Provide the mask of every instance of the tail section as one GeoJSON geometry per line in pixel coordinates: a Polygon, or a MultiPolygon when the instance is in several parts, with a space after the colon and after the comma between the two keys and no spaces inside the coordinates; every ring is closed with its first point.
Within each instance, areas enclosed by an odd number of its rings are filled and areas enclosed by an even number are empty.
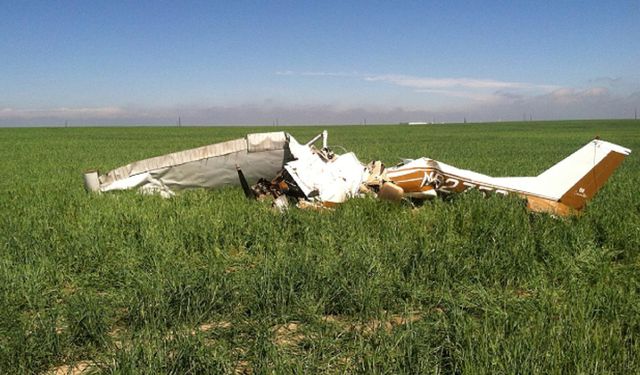
{"type": "Polygon", "coordinates": [[[558,202],[575,210],[580,210],[585,206],[587,201],[594,196],[624,159],[624,157],[630,154],[631,150],[618,145],[597,139],[595,139],[535,178],[537,182],[545,191],[544,195],[555,198],[558,202]]]}

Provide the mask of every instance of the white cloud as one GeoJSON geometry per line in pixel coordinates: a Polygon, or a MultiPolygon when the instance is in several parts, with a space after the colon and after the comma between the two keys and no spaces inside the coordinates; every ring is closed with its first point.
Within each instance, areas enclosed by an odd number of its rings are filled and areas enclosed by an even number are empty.
{"type": "Polygon", "coordinates": [[[587,81],[587,87],[604,87],[610,89],[611,91],[621,95],[630,95],[640,90],[640,76],[626,76],[622,77],[601,77],[597,78],[587,81]]]}
{"type": "Polygon", "coordinates": [[[65,119],[73,119],[90,117],[91,118],[116,118],[126,113],[126,111],[118,107],[83,107],[75,108],[59,107],[61,108],[43,109],[24,109],[4,108],[0,110],[0,117],[7,119],[13,118],[18,119],[31,119],[42,118],[65,119]]]}
{"type": "Polygon", "coordinates": [[[420,93],[427,93],[441,95],[453,98],[457,98],[470,99],[476,101],[484,101],[484,102],[496,100],[496,93],[485,93],[470,91],[458,90],[432,89],[416,89],[415,92],[420,93]]]}
{"type": "Polygon", "coordinates": [[[610,90],[604,87],[592,87],[582,90],[574,88],[562,88],[555,90],[548,94],[550,100],[557,103],[561,104],[578,103],[588,101],[593,98],[597,100],[609,96],[610,90]]]}
{"type": "Polygon", "coordinates": [[[335,77],[350,77],[360,79],[367,82],[375,82],[413,89],[413,92],[430,94],[441,97],[463,99],[480,102],[493,102],[505,99],[507,97],[515,97],[525,95],[539,95],[560,89],[560,86],[554,85],[512,81],[506,81],[484,78],[474,78],[426,77],[397,74],[369,74],[319,71],[315,72],[296,72],[288,70],[276,72],[277,75],[290,76],[335,77]]]}
{"type": "Polygon", "coordinates": [[[371,74],[364,74],[356,72],[336,72],[316,71],[296,72],[291,70],[277,71],[275,75],[288,76],[306,76],[329,77],[358,77],[370,82],[383,82],[400,86],[418,89],[491,89],[495,90],[502,89],[526,89],[553,90],[559,88],[555,85],[533,84],[534,83],[503,81],[492,79],[464,78],[451,78],[423,77],[398,74],[383,74],[379,75],[371,74]]]}
{"type": "Polygon", "coordinates": [[[421,77],[402,75],[378,75],[365,77],[366,81],[379,81],[417,89],[490,89],[494,90],[507,89],[522,89],[551,90],[557,88],[557,86],[536,84],[521,82],[517,82],[503,81],[491,79],[459,78],[445,78],[421,77]]]}

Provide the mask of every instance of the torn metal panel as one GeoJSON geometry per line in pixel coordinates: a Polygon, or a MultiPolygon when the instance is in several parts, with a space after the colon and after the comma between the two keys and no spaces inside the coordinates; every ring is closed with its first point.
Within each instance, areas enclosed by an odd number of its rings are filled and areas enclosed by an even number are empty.
{"type": "Polygon", "coordinates": [[[360,186],[367,176],[366,169],[358,160],[352,152],[334,157],[331,161],[323,161],[320,156],[310,157],[292,161],[286,164],[284,168],[290,175],[307,197],[311,197],[312,193],[316,192],[313,198],[317,200],[336,203],[340,203],[350,198],[358,195],[360,186]]]}
{"type": "Polygon", "coordinates": [[[405,192],[403,188],[396,184],[392,182],[384,182],[380,187],[377,196],[382,199],[392,201],[401,201],[405,196],[405,192]]]}

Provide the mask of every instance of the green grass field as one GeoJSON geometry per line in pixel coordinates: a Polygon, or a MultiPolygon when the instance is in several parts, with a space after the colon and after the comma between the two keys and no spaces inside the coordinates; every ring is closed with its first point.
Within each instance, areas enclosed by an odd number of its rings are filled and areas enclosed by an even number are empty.
{"type": "MultiPolygon", "coordinates": [[[[36,373],[83,368],[102,373],[442,373],[446,374],[583,373],[639,373],[640,367],[640,121],[583,121],[417,126],[329,127],[329,143],[355,152],[363,163],[376,158],[393,165],[401,158],[426,156],[491,175],[536,175],[598,135],[634,150],[580,217],[561,219],[527,212],[519,199],[468,193],[447,201],[437,199],[419,208],[368,199],[352,200],[330,212],[291,211],[279,215],[264,204],[245,200],[239,187],[213,191],[186,191],[169,200],[128,192],[90,196],[83,190],[82,171],[93,168],[105,171],[135,160],[234,138],[250,132],[277,130],[272,128],[48,128],[0,129],[0,373],[36,373]]],[[[317,133],[320,127],[286,128],[301,141],[317,133]]]]}

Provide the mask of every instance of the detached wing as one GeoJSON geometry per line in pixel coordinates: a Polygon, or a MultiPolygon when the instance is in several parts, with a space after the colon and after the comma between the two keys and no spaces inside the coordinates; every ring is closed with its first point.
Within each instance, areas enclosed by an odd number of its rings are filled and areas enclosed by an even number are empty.
{"type": "Polygon", "coordinates": [[[98,178],[97,190],[102,192],[138,188],[144,192],[157,192],[170,195],[176,190],[192,188],[211,188],[232,185],[240,185],[236,168],[240,167],[249,183],[254,183],[260,178],[271,178],[279,172],[287,161],[291,160],[291,155],[288,149],[289,135],[283,132],[249,134],[242,138],[137,161],[110,171],[98,178]]]}

